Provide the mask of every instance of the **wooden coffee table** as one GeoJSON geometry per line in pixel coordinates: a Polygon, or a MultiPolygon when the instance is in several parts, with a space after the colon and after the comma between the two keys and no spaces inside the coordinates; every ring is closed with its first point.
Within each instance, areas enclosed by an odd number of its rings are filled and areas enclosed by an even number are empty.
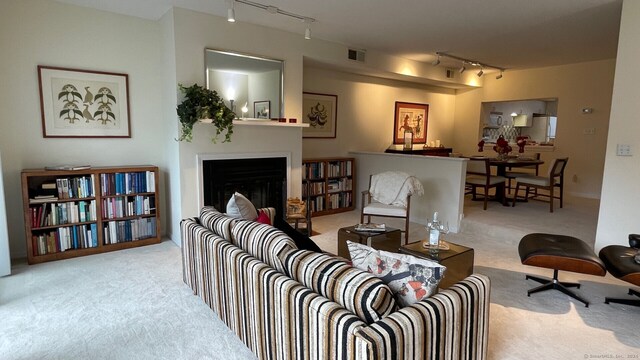
{"type": "Polygon", "coordinates": [[[439,250],[434,252],[427,249],[422,246],[422,241],[419,241],[400,247],[399,252],[425,259],[435,261],[447,268],[444,277],[441,281],[439,287],[444,289],[464,279],[473,273],[474,255],[474,249],[446,241],[449,246],[449,250],[439,250]]]}
{"type": "Polygon", "coordinates": [[[364,244],[378,250],[382,250],[392,252],[398,252],[401,242],[401,232],[399,229],[387,227],[384,232],[355,232],[355,226],[350,226],[348,227],[340,228],[338,231],[338,255],[346,259],[350,259],[349,251],[346,242],[347,240],[364,244]]]}

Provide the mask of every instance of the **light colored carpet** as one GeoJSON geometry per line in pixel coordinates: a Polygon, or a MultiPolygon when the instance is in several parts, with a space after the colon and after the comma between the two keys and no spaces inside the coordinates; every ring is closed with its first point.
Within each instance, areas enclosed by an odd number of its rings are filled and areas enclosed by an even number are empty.
{"type": "MultiPolygon", "coordinates": [[[[98,255],[31,266],[19,264],[13,266],[13,275],[0,279],[0,359],[254,359],[253,355],[198,297],[182,282],[180,251],[172,242],[165,241],[161,244],[98,255]]],[[[549,215],[547,204],[532,202],[507,208],[493,202],[487,211],[483,211],[479,202],[466,203],[462,233],[447,235],[448,239],[474,248],[476,271],[492,278],[489,359],[576,359],[612,357],[627,358],[640,355],[640,338],[637,333],[640,316],[640,308],[602,304],[605,296],[625,296],[628,284],[608,276],[604,278],[577,274],[561,273],[561,280],[580,281],[583,285],[578,292],[592,302],[589,308],[555,291],[526,296],[526,290],[537,285],[524,279],[525,272],[549,277],[551,271],[521,266],[517,252],[518,241],[526,232],[543,231],[573,235],[593,244],[598,202],[574,199],[567,201],[565,208],[549,215]]],[[[336,253],[336,229],[359,222],[359,212],[353,212],[315,218],[312,226],[322,234],[313,237],[323,249],[336,253]]],[[[410,239],[417,240],[426,236],[423,225],[413,223],[410,239]]]]}
{"type": "MultiPolygon", "coordinates": [[[[586,199],[566,199],[564,207],[551,214],[548,210],[548,203],[533,201],[517,204],[514,208],[504,207],[497,203],[490,203],[488,210],[482,211],[482,202],[465,201],[465,216],[460,233],[445,235],[447,240],[474,248],[475,252],[475,271],[489,276],[492,281],[489,346],[489,359],[555,359],[640,358],[640,337],[638,333],[640,322],[640,308],[614,304],[604,305],[604,296],[626,297],[629,284],[609,276],[601,277],[564,272],[560,272],[560,281],[578,281],[583,285],[576,292],[592,303],[587,308],[581,303],[555,290],[533,294],[527,298],[526,291],[540,284],[530,280],[525,280],[525,274],[535,274],[546,277],[552,276],[553,271],[521,265],[517,249],[520,239],[528,233],[543,232],[570,235],[594,245],[599,201],[586,199]]],[[[313,237],[325,251],[336,252],[335,238],[328,235],[329,228],[347,226],[359,222],[359,210],[353,212],[315,218],[312,226],[323,234],[313,237]]],[[[410,224],[410,242],[427,238],[424,224],[410,224]]],[[[373,222],[383,222],[402,229],[404,222],[386,218],[373,218],[373,222]]],[[[619,239],[619,244],[627,244],[627,239],[619,239]]]]}
{"type": "Polygon", "coordinates": [[[245,359],[256,359],[250,351],[182,281],[180,249],[172,242],[166,241],[161,244],[85,257],[30,266],[23,264],[12,267],[13,275],[0,279],[0,359],[245,359]]]}

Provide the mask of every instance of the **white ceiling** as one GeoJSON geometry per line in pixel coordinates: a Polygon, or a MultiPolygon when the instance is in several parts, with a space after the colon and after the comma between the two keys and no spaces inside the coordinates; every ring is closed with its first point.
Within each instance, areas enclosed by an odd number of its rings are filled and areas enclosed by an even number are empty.
{"type": "MultiPolygon", "coordinates": [[[[500,67],[515,69],[549,66],[613,58],[616,54],[622,0],[370,0],[259,0],[262,4],[275,6],[283,10],[317,19],[312,25],[313,39],[322,39],[347,45],[358,49],[375,50],[420,61],[432,62],[436,51],[445,52],[461,57],[500,67]]],[[[150,19],[159,19],[171,6],[175,6],[226,17],[226,1],[222,0],[59,0],[57,1],[150,19]]],[[[303,35],[305,26],[301,21],[281,15],[277,15],[239,3],[235,3],[236,20],[277,28],[303,35]]]]}

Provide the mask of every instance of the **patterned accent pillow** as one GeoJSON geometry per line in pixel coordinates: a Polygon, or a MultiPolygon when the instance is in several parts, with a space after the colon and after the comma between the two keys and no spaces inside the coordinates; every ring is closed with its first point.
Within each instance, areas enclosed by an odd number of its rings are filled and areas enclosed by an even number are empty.
{"type": "Polygon", "coordinates": [[[206,206],[201,209],[200,214],[200,223],[207,228],[213,232],[217,235],[229,240],[231,239],[231,223],[237,219],[230,217],[225,214],[221,213],[211,206],[206,206]]]}
{"type": "Polygon", "coordinates": [[[437,292],[439,282],[443,278],[446,267],[429,260],[417,258],[413,256],[397,254],[384,251],[379,251],[362,244],[347,241],[348,246],[353,265],[357,268],[372,273],[378,277],[390,287],[401,307],[408,306],[432,295],[437,292]]]}
{"type": "Polygon", "coordinates": [[[638,264],[640,264],[640,249],[636,254],[634,258],[634,261],[638,264]]]}
{"type": "Polygon", "coordinates": [[[296,248],[294,241],[281,231],[269,225],[257,223],[253,221],[241,220],[236,220],[232,223],[231,230],[231,242],[253,256],[268,264],[280,272],[285,273],[283,264],[278,256],[281,252],[296,248]]]}

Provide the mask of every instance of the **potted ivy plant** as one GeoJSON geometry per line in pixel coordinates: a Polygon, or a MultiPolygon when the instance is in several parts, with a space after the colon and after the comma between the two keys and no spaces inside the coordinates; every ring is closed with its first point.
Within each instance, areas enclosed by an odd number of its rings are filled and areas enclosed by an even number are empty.
{"type": "Polygon", "coordinates": [[[216,132],[212,139],[215,144],[219,135],[223,133],[225,137],[223,142],[230,142],[230,138],[233,132],[233,121],[236,117],[235,113],[225,105],[224,100],[220,97],[216,91],[205,88],[196,84],[188,87],[179,84],[179,89],[184,95],[184,100],[177,106],[177,112],[181,126],[181,132],[178,141],[191,141],[193,137],[193,127],[196,122],[206,119],[211,121],[212,125],[216,127],[216,132]]]}

